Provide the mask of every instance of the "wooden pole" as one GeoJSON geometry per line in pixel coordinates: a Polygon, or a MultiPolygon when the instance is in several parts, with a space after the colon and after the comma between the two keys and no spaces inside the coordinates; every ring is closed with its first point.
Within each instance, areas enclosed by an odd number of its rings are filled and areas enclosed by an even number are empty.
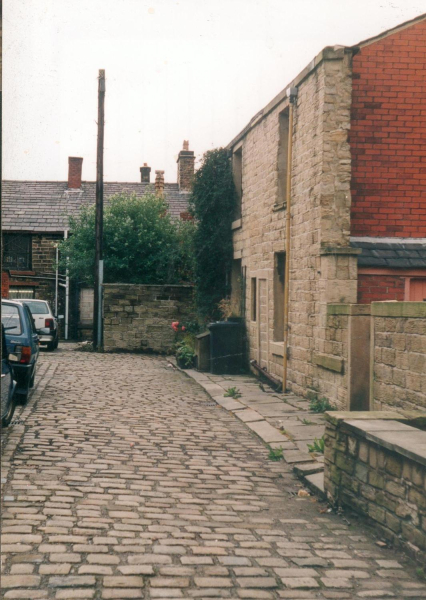
{"type": "Polygon", "coordinates": [[[104,110],[105,88],[105,70],[99,70],[98,87],[98,126],[97,149],[97,166],[96,189],[96,208],[95,231],[95,275],[94,298],[93,331],[93,342],[95,350],[101,348],[102,344],[102,287],[103,261],[103,161],[104,139],[104,110]]]}

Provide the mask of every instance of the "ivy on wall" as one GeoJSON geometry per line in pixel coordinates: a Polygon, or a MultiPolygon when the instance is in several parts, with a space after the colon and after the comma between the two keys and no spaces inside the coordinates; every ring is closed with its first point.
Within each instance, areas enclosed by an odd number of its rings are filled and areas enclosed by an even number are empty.
{"type": "Polygon", "coordinates": [[[230,293],[229,278],[233,257],[232,236],[231,226],[236,202],[236,196],[229,153],[226,149],[220,148],[206,152],[203,156],[201,168],[195,173],[190,203],[190,210],[196,221],[197,225],[194,237],[196,298],[198,310],[203,317],[216,320],[220,315],[217,306],[221,299],[225,298],[230,293]]]}

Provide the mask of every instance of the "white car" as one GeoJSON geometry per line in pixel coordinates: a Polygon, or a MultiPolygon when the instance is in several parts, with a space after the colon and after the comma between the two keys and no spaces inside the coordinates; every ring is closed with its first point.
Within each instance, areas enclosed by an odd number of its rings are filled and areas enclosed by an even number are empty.
{"type": "Polygon", "coordinates": [[[58,346],[59,339],[58,330],[58,323],[47,301],[41,300],[26,299],[21,302],[26,304],[30,310],[35,323],[35,328],[39,337],[40,344],[46,344],[48,350],[55,350],[58,346]]]}

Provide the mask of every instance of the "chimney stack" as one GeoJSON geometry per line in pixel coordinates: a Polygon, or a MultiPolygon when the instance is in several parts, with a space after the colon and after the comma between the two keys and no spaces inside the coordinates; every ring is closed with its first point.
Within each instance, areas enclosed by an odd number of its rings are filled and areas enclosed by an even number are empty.
{"type": "Polygon", "coordinates": [[[141,182],[144,183],[150,183],[150,177],[151,167],[148,166],[147,163],[144,163],[143,167],[140,168],[141,178],[141,182]]]}
{"type": "Polygon", "coordinates": [[[81,189],[82,171],[82,166],[83,158],[77,157],[69,157],[68,160],[69,165],[68,178],[68,189],[81,189]]]}
{"type": "Polygon", "coordinates": [[[177,177],[179,189],[183,191],[190,191],[194,174],[194,166],[195,160],[194,151],[189,151],[189,141],[184,140],[183,145],[183,149],[179,153],[177,161],[178,167],[178,173],[177,177]]]}
{"type": "Polygon", "coordinates": [[[156,170],[155,172],[156,176],[155,181],[155,192],[156,196],[162,197],[164,194],[164,170],[156,170]]]}

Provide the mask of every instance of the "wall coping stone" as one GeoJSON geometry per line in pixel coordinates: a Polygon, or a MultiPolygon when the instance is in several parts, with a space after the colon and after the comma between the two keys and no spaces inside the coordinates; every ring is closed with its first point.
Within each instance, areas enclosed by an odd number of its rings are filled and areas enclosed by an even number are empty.
{"type": "Polygon", "coordinates": [[[421,464],[426,466],[426,432],[400,422],[394,421],[383,421],[378,419],[369,421],[353,420],[345,420],[341,426],[341,430],[347,430],[355,432],[357,435],[421,464]]]}
{"type": "Polygon", "coordinates": [[[366,304],[338,304],[331,303],[327,305],[327,315],[352,315],[350,316],[364,315],[369,316],[371,313],[371,306],[366,304]]]}
{"type": "Polygon", "coordinates": [[[397,317],[420,318],[426,318],[426,302],[407,302],[409,301],[401,302],[390,301],[388,302],[373,302],[371,305],[371,312],[372,316],[383,317],[397,317]]]}

